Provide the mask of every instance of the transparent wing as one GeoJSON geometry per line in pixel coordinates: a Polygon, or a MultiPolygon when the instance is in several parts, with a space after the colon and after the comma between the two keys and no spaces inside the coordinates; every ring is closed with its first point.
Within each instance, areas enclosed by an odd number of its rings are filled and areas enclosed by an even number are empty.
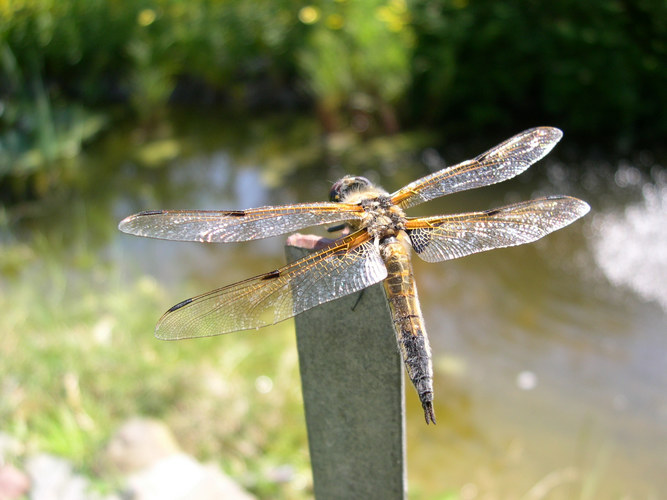
{"type": "Polygon", "coordinates": [[[422,259],[429,262],[436,262],[453,259],[492,249],[529,243],[569,224],[586,214],[590,208],[587,203],[572,197],[559,196],[538,199],[511,205],[493,210],[448,216],[443,216],[409,219],[406,226],[413,248],[422,259]]]}
{"type": "Polygon", "coordinates": [[[264,238],[297,231],[311,226],[359,218],[363,211],[360,206],[341,203],[322,202],[258,208],[234,211],[197,211],[165,210],[147,211],[132,215],[120,222],[119,229],[124,232],[139,236],[181,241],[218,242],[236,242],[264,238]]]}
{"type": "Polygon", "coordinates": [[[174,306],[163,315],[156,327],[156,337],[167,340],[210,336],[270,325],[291,317],[313,307],[357,291],[383,280],[388,274],[378,250],[365,231],[360,231],[337,241],[325,248],[277,270],[224,287],[182,302],[174,306]]]}
{"type": "Polygon", "coordinates": [[[513,137],[475,158],[439,171],[412,182],[391,195],[392,202],[399,205],[404,209],[444,195],[500,182],[516,176],[549,153],[562,136],[562,132],[558,128],[548,127],[540,127],[527,130],[513,137]]]}

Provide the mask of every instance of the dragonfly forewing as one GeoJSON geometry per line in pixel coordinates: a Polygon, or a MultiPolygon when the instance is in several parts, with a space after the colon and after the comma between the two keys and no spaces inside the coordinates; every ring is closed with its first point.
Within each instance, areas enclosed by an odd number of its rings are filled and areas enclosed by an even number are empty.
{"type": "Polygon", "coordinates": [[[391,201],[405,209],[444,195],[497,183],[509,179],[518,175],[549,153],[562,136],[562,131],[553,127],[537,127],[518,134],[475,158],[439,171],[412,182],[391,195],[391,201]]]}
{"type": "Polygon", "coordinates": [[[297,231],[312,226],[361,218],[363,211],[358,205],[323,202],[278,206],[273,206],[244,210],[219,211],[179,210],[166,210],[146,211],[128,217],[119,223],[119,230],[133,235],[179,241],[218,242],[238,242],[270,237],[297,231]]]}

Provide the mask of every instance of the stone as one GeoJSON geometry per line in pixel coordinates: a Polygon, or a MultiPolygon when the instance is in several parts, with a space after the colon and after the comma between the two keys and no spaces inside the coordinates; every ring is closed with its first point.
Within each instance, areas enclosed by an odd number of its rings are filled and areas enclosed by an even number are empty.
{"type": "Polygon", "coordinates": [[[142,418],[133,418],[124,423],[114,435],[107,446],[103,462],[111,473],[120,473],[126,476],[124,496],[136,500],[214,500],[220,499],[239,500],[250,500],[254,498],[213,465],[204,465],[181,451],[170,429],[163,422],[142,418]]]}
{"type": "Polygon", "coordinates": [[[1,466],[0,467],[0,500],[13,500],[18,499],[27,494],[30,487],[30,481],[27,475],[17,468],[10,464],[6,464],[1,466]]]}
{"type": "Polygon", "coordinates": [[[87,500],[88,483],[86,479],[73,473],[71,463],[65,459],[44,453],[40,453],[29,458],[26,462],[26,469],[31,479],[30,500],[87,500]]]}
{"type": "Polygon", "coordinates": [[[179,447],[172,433],[164,423],[156,420],[137,417],[126,421],[113,436],[107,446],[103,462],[111,471],[126,474],[137,472],[151,466],[162,459],[179,452],[179,447]]]}
{"type": "Polygon", "coordinates": [[[178,453],[157,461],[149,468],[129,476],[127,484],[127,492],[130,498],[137,500],[215,500],[219,499],[234,500],[252,500],[254,497],[239,487],[236,483],[226,476],[215,466],[211,465],[207,466],[203,465],[184,453],[178,453]]]}

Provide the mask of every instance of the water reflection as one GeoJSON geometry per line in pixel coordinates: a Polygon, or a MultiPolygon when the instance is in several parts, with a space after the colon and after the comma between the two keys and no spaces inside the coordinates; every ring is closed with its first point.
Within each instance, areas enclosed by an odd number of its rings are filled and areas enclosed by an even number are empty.
{"type": "MultiPolygon", "coordinates": [[[[417,208],[411,215],[449,213],[488,208],[547,194],[569,194],[590,201],[597,214],[532,245],[494,251],[440,264],[425,264],[415,258],[415,272],[435,357],[438,427],[424,427],[418,399],[408,390],[409,475],[411,488],[429,498],[453,490],[472,497],[516,498],[549,484],[551,498],[571,498],[589,490],[596,499],[619,495],[644,497],[664,491],[667,441],[667,315],[667,229],[667,190],[663,170],[656,167],[650,180],[630,166],[593,165],[586,170],[547,158],[516,180],[479,190],[453,195],[417,208]]],[[[117,136],[95,147],[86,161],[104,164],[38,217],[23,217],[24,232],[39,233],[49,242],[59,240],[63,255],[82,244],[129,275],[151,274],[165,291],[164,309],[190,295],[276,268],[282,262],[282,239],[276,238],[238,245],[206,246],[125,237],[114,229],[123,216],[148,208],[230,209],[326,198],[331,182],[347,171],[368,175],[343,161],[355,157],[367,160],[367,153],[342,153],[323,162],[320,138],[301,122],[288,126],[279,119],[277,124],[192,124],[192,131],[182,131],[181,155],[159,168],[140,168],[117,136]]],[[[419,147],[409,156],[390,157],[386,144],[374,146],[377,181],[390,191],[426,173],[425,165],[407,161],[420,156],[419,147]]],[[[431,167],[440,169],[443,159],[428,149],[420,157],[431,167]]],[[[449,165],[467,156],[445,157],[449,165]]],[[[51,242],[36,251],[52,251],[51,242]]],[[[74,266],[64,256],[61,265],[74,266]]]]}
{"type": "MultiPolygon", "coordinates": [[[[645,183],[641,189],[642,200],[632,204],[621,211],[615,210],[599,214],[594,218],[593,254],[599,267],[613,284],[626,286],[645,299],[656,301],[667,312],[667,225],[667,185],[645,183]]],[[[638,170],[625,168],[618,171],[615,179],[618,186],[636,185],[641,177],[638,170]]]]}

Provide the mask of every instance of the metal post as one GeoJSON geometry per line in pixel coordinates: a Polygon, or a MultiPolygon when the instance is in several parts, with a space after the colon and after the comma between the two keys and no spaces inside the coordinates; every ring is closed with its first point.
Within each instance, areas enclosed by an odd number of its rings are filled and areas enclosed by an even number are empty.
{"type": "MultiPolygon", "coordinates": [[[[318,306],[297,316],[295,320],[301,379],[316,500],[359,499],[403,500],[406,496],[407,485],[405,455],[405,416],[403,367],[397,347],[395,335],[382,284],[378,284],[363,291],[360,299],[358,293],[318,306]]],[[[307,255],[307,249],[286,246],[287,261],[292,261],[307,255]]]]}

